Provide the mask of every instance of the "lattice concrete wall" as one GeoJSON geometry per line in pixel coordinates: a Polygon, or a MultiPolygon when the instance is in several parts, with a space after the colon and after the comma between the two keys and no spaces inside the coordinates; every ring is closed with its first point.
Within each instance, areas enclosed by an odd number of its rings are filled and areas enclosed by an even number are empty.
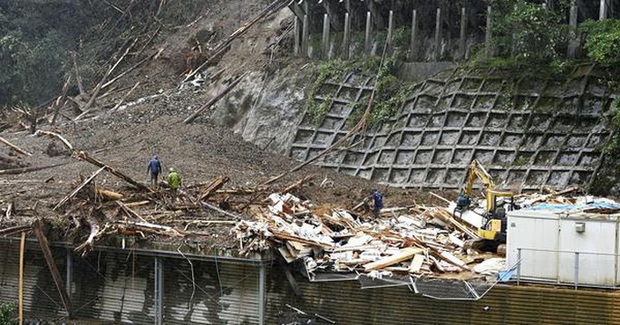
{"type": "MultiPolygon", "coordinates": [[[[348,142],[350,148],[329,154],[318,161],[318,165],[393,186],[453,189],[461,187],[465,179],[468,165],[472,158],[478,159],[492,175],[497,183],[503,183],[506,188],[526,190],[539,189],[543,184],[558,189],[574,184],[589,185],[601,162],[602,150],[612,134],[603,124],[602,114],[607,111],[613,99],[589,67],[577,67],[573,75],[580,75],[566,82],[541,79],[518,82],[488,76],[490,71],[444,72],[416,85],[397,117],[377,130],[369,130],[363,135],[358,135],[348,142]]],[[[317,126],[308,112],[299,126],[290,150],[290,157],[303,161],[313,158],[342,137],[355,125],[366,105],[352,105],[370,94],[375,80],[348,72],[341,80],[327,80],[315,97],[318,106],[323,101],[329,101],[328,113],[317,126]]]]}

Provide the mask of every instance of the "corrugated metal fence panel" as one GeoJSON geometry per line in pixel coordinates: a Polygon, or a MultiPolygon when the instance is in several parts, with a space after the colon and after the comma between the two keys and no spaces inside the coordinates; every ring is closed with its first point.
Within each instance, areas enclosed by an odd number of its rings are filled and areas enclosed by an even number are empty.
{"type": "Polygon", "coordinates": [[[473,324],[485,324],[490,321],[494,323],[513,324],[537,323],[560,324],[620,324],[620,295],[617,291],[591,290],[582,288],[577,291],[567,288],[560,288],[536,286],[509,286],[501,285],[495,287],[489,294],[475,304],[472,320],[473,324]]]}
{"type": "MultiPolygon", "coordinates": [[[[26,319],[37,318],[46,318],[53,319],[62,317],[65,315],[63,306],[59,295],[42,253],[38,246],[28,243],[24,258],[24,314],[26,319]]],[[[19,266],[19,241],[0,243],[0,257],[3,261],[0,264],[0,300],[17,302],[18,296],[19,266]]],[[[60,272],[64,271],[64,250],[53,249],[52,253],[56,262],[60,272]]]]}
{"type": "Polygon", "coordinates": [[[620,324],[620,292],[612,290],[604,290],[559,288],[548,286],[529,286],[497,285],[483,298],[477,301],[451,301],[430,299],[415,294],[406,287],[398,287],[367,289],[360,289],[357,281],[311,283],[301,276],[296,276],[304,298],[295,298],[289,284],[277,266],[269,270],[268,300],[266,312],[267,324],[277,324],[279,312],[291,312],[284,304],[289,304],[309,313],[317,313],[344,324],[542,324],[620,324]]]}
{"type": "Polygon", "coordinates": [[[165,294],[164,304],[166,313],[165,320],[166,324],[257,324],[259,311],[258,288],[258,267],[239,264],[224,263],[220,262],[192,261],[193,268],[187,260],[179,259],[166,259],[165,264],[164,278],[165,294]]]}
{"type": "Polygon", "coordinates": [[[147,256],[139,256],[132,254],[130,249],[125,253],[119,253],[94,251],[84,258],[74,257],[74,270],[72,294],[75,313],[79,317],[112,320],[116,322],[130,322],[136,324],[154,324],[154,258],[147,256]]]}
{"type": "Polygon", "coordinates": [[[293,294],[290,286],[279,267],[273,267],[269,272],[268,300],[266,314],[268,324],[277,324],[279,312],[291,312],[285,305],[289,304],[311,314],[316,313],[336,321],[340,324],[400,324],[408,323],[415,324],[458,324],[469,323],[472,302],[454,301],[439,301],[414,295],[407,286],[366,289],[361,290],[358,281],[326,282],[310,283],[307,279],[296,275],[296,279],[303,294],[303,298],[296,298],[293,294]],[[440,307],[442,312],[437,312],[440,307]]]}

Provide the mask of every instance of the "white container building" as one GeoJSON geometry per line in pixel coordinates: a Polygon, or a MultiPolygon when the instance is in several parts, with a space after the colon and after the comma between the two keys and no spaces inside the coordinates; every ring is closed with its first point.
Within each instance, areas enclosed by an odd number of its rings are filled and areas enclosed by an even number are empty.
{"type": "Polygon", "coordinates": [[[594,286],[620,286],[620,261],[618,257],[619,251],[620,235],[618,219],[620,215],[616,214],[608,214],[586,213],[581,209],[577,210],[523,210],[509,211],[507,230],[507,266],[514,266],[520,261],[517,273],[513,277],[524,281],[528,280],[594,286]]]}

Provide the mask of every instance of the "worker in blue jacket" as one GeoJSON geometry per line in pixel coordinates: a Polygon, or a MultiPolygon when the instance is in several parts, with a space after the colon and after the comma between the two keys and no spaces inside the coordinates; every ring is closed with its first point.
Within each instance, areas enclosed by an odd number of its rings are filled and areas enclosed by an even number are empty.
{"type": "Polygon", "coordinates": [[[153,155],[151,159],[148,164],[147,173],[151,175],[150,176],[151,185],[157,186],[158,182],[158,176],[161,171],[161,164],[159,160],[157,155],[153,155]]]}
{"type": "Polygon", "coordinates": [[[377,189],[373,189],[372,191],[373,207],[373,215],[376,219],[380,216],[380,212],[383,207],[383,194],[380,193],[377,189]]]}

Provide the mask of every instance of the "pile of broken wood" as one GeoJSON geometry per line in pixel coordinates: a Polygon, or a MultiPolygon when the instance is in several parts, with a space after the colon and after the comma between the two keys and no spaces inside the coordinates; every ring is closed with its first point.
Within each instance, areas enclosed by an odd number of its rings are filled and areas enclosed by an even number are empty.
{"type": "Polygon", "coordinates": [[[456,220],[446,208],[418,206],[407,208],[397,208],[383,209],[381,218],[366,221],[352,213],[343,209],[332,209],[331,213],[319,215],[313,213],[313,205],[309,202],[304,202],[290,194],[282,195],[275,193],[269,196],[271,203],[268,211],[256,216],[257,221],[239,221],[231,231],[238,238],[243,252],[268,249],[274,245],[288,263],[302,259],[308,272],[351,272],[366,273],[372,276],[382,276],[378,273],[390,272],[428,276],[446,272],[471,271],[470,265],[493,255],[482,255],[463,249],[465,240],[479,238],[473,228],[456,220]]]}

